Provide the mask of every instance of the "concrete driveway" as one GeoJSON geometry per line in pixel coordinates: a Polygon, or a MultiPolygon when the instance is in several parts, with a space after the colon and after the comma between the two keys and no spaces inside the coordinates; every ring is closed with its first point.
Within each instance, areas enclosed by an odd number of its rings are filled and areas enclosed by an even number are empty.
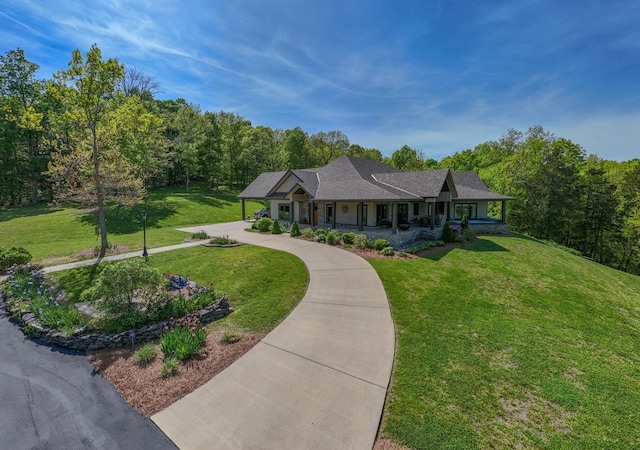
{"type": "Polygon", "coordinates": [[[250,225],[245,222],[184,229],[189,232],[205,231],[212,236],[224,234],[239,241],[286,251],[302,259],[310,272],[310,284],[303,300],[286,319],[249,352],[207,383],[151,418],[181,449],[371,449],[378,429],[394,358],[395,340],[394,328],[385,292],[376,272],[365,260],[351,253],[327,245],[291,238],[287,235],[263,235],[241,231],[250,225]]]}
{"type": "Polygon", "coordinates": [[[84,355],[41,345],[25,338],[18,327],[8,321],[3,303],[0,307],[0,449],[15,449],[174,449],[172,442],[147,418],[139,414],[123,401],[121,397],[109,383],[100,376],[92,374],[92,368],[84,355]]]}

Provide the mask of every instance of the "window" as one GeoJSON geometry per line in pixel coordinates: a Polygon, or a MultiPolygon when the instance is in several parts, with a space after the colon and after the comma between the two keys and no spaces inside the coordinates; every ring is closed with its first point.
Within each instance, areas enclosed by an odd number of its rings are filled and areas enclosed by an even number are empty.
{"type": "Polygon", "coordinates": [[[419,203],[414,203],[413,206],[413,215],[415,216],[419,216],[419,203]]]}
{"type": "Polygon", "coordinates": [[[278,205],[278,219],[281,220],[289,221],[290,219],[290,204],[288,203],[282,203],[278,205]]]}
{"type": "Polygon", "coordinates": [[[455,209],[454,218],[457,220],[461,220],[465,214],[468,219],[477,219],[477,203],[459,203],[455,205],[455,209]]]}
{"type": "Polygon", "coordinates": [[[327,204],[326,207],[325,223],[333,223],[333,204],[327,204]]]}
{"type": "Polygon", "coordinates": [[[366,227],[367,223],[368,209],[367,204],[363,204],[362,207],[362,225],[366,227]]]}
{"type": "Polygon", "coordinates": [[[378,226],[382,225],[382,222],[388,220],[387,208],[387,204],[379,204],[377,205],[376,206],[376,225],[378,226]]]}
{"type": "Polygon", "coordinates": [[[399,203],[397,211],[399,212],[397,213],[398,219],[398,223],[408,223],[408,214],[409,208],[408,203],[399,203]]]}

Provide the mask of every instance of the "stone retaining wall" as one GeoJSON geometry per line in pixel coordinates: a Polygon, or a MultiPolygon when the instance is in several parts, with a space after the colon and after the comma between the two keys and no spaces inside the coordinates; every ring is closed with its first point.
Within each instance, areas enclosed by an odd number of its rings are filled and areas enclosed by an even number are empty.
{"type": "MultiPolygon", "coordinates": [[[[23,329],[28,326],[30,330],[35,331],[39,334],[38,339],[46,344],[62,346],[71,349],[85,351],[107,348],[118,348],[133,344],[128,330],[117,334],[93,333],[86,333],[81,329],[69,336],[52,329],[40,323],[31,311],[24,313],[18,318],[14,317],[19,311],[9,309],[1,292],[0,294],[0,307],[6,308],[8,312],[23,329]]],[[[225,294],[212,305],[188,316],[200,318],[201,323],[206,324],[221,319],[229,314],[234,310],[229,305],[227,296],[225,294]]],[[[164,326],[169,325],[170,321],[163,321],[133,330],[133,343],[136,344],[150,341],[159,338],[164,331],[164,326]]]]}

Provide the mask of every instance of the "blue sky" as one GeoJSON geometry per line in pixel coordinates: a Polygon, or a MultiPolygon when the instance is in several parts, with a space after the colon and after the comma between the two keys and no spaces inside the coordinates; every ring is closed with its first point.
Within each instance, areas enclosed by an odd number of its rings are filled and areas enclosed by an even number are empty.
{"type": "Polygon", "coordinates": [[[27,58],[41,66],[40,77],[45,78],[66,67],[72,50],[78,47],[84,54],[95,41],[106,57],[113,57],[160,80],[163,98],[183,98],[205,110],[236,112],[257,125],[288,129],[300,126],[310,134],[320,131],[341,130],[354,143],[379,149],[387,156],[405,144],[422,151],[426,157],[440,158],[490,140],[497,140],[511,128],[523,131],[537,124],[582,146],[587,153],[620,161],[640,157],[640,3],[636,0],[519,0],[515,1],[347,0],[287,1],[281,0],[152,0],[118,1],[4,0],[0,6],[0,54],[19,47],[25,50],[27,58]]]}

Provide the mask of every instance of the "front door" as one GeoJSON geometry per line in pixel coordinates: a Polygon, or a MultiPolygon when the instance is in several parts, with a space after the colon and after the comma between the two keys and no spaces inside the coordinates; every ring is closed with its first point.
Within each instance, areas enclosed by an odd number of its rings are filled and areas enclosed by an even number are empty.
{"type": "Polygon", "coordinates": [[[388,205],[384,204],[380,204],[376,205],[376,225],[378,226],[382,225],[382,221],[384,220],[388,220],[388,205]]]}

